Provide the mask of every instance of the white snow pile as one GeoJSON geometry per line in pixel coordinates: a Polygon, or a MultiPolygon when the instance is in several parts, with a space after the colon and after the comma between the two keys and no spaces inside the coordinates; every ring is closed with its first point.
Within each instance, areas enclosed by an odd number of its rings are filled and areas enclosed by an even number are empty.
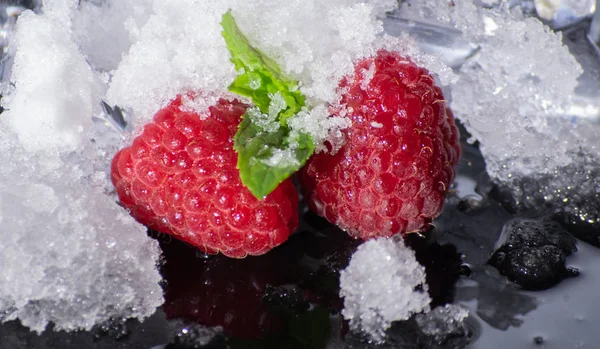
{"type": "Polygon", "coordinates": [[[24,12],[18,20],[14,39],[15,55],[11,78],[12,88],[6,88],[2,104],[7,110],[0,115],[0,196],[0,322],[18,319],[26,326],[38,332],[43,331],[49,322],[53,322],[57,330],[89,329],[95,324],[116,317],[148,317],[164,302],[157,265],[160,253],[157,243],[146,236],[144,227],[134,221],[104,190],[109,180],[106,171],[112,153],[97,147],[101,143],[93,140],[97,133],[91,116],[99,112],[102,83],[100,74],[93,71],[77,44],[70,19],[77,1],[45,2],[43,14],[37,15],[30,11],[24,12]]]}
{"type": "Polygon", "coordinates": [[[429,310],[430,299],[425,281],[425,269],[417,262],[413,251],[405,245],[401,238],[380,238],[367,241],[358,247],[347,268],[340,272],[340,294],[344,299],[344,307],[342,315],[349,320],[351,329],[366,332],[374,341],[383,341],[385,333],[393,321],[407,320],[412,314],[429,310]]]}
{"type": "Polygon", "coordinates": [[[479,52],[461,67],[458,82],[452,86],[451,105],[456,117],[462,121],[475,140],[479,141],[490,176],[510,189],[518,202],[538,208],[549,204],[566,211],[574,212],[586,220],[597,215],[597,208],[584,197],[595,192],[597,184],[581,187],[596,175],[590,171],[600,157],[599,124],[587,116],[587,110],[598,110],[596,105],[581,105],[575,91],[582,68],[563,43],[561,33],[555,33],[534,17],[525,17],[518,8],[509,9],[506,1],[500,1],[497,7],[489,9],[478,7],[471,1],[454,1],[452,7],[447,0],[407,1],[400,10],[404,15],[441,23],[461,30],[466,39],[480,46],[479,52]]]}
{"type": "MultiPolygon", "coordinates": [[[[455,114],[465,125],[470,133],[479,141],[488,166],[488,172],[495,178],[506,179],[507,174],[528,175],[541,171],[550,171],[558,164],[566,164],[570,162],[569,152],[583,144],[574,139],[564,139],[552,121],[554,117],[565,114],[565,108],[569,105],[582,70],[579,64],[562,43],[560,33],[555,33],[535,18],[524,18],[519,10],[504,7],[488,9],[478,7],[471,1],[460,1],[451,6],[444,0],[429,0],[425,1],[414,1],[401,9],[405,12],[460,29],[466,39],[478,44],[481,48],[478,54],[461,67],[459,80],[452,88],[452,107],[455,114]]],[[[568,121],[563,124],[570,131],[575,130],[568,121]]]]}

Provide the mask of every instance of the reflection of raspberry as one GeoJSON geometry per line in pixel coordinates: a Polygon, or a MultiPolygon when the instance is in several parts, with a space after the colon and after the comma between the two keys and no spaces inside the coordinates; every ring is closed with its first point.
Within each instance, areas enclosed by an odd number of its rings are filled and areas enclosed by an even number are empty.
{"type": "Polygon", "coordinates": [[[233,148],[233,137],[243,114],[248,106],[236,101],[220,100],[203,115],[180,110],[183,97],[179,96],[156,114],[151,122],[144,126],[142,134],[135,139],[132,145],[118,152],[112,162],[111,177],[122,205],[126,207],[138,221],[158,231],[171,234],[198,247],[208,253],[221,252],[227,256],[239,258],[262,254],[285,241],[298,224],[297,209],[297,194],[290,180],[285,181],[263,200],[257,200],[246,187],[242,185],[236,165],[237,155],[233,148]]]}
{"type": "Polygon", "coordinates": [[[273,287],[294,282],[297,275],[291,272],[302,258],[302,250],[293,240],[289,243],[265,255],[238,260],[217,256],[208,259],[199,257],[190,249],[175,241],[161,245],[166,260],[162,270],[165,281],[165,302],[162,308],[168,319],[180,319],[200,324],[208,327],[221,326],[226,335],[241,338],[256,339],[285,330],[285,321],[264,299],[273,287]]]}
{"type": "Polygon", "coordinates": [[[460,152],[458,133],[450,110],[446,108],[441,89],[435,85],[433,77],[424,69],[396,53],[380,50],[376,56],[362,60],[356,66],[354,76],[342,79],[341,84],[343,112],[351,118],[352,126],[346,130],[347,144],[334,155],[320,153],[312,157],[302,171],[301,178],[305,195],[311,208],[355,237],[366,238],[421,231],[440,213],[446,193],[454,177],[454,166],[457,162],[460,152]]]}

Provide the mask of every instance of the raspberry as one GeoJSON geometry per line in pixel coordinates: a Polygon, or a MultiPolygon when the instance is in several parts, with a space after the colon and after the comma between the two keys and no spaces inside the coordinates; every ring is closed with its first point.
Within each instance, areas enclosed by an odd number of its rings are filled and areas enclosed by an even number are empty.
{"type": "Polygon", "coordinates": [[[458,131],[453,122],[453,117],[444,100],[441,89],[434,84],[434,79],[428,71],[415,65],[412,61],[393,52],[381,50],[373,57],[364,59],[355,66],[354,76],[343,78],[339,85],[342,94],[340,115],[344,113],[352,119],[352,126],[345,131],[347,142],[335,155],[323,153],[315,154],[302,169],[300,178],[305,196],[311,208],[355,237],[366,238],[421,231],[441,212],[446,192],[454,177],[454,166],[457,162],[460,154],[458,131]]]}
{"type": "MultiPolygon", "coordinates": [[[[112,162],[111,177],[121,203],[141,223],[157,231],[170,234],[199,248],[208,254],[220,252],[229,257],[242,258],[246,256],[263,254],[285,241],[298,224],[297,206],[298,200],[295,188],[289,179],[283,182],[262,200],[256,199],[246,187],[242,185],[236,165],[238,156],[233,148],[233,137],[244,113],[248,106],[236,100],[232,101],[221,99],[203,115],[181,110],[182,98],[181,94],[167,106],[155,114],[153,121],[145,125],[142,132],[133,142],[131,146],[123,149],[116,154],[112,162]]],[[[196,98],[190,94],[189,98],[196,98]]]]}

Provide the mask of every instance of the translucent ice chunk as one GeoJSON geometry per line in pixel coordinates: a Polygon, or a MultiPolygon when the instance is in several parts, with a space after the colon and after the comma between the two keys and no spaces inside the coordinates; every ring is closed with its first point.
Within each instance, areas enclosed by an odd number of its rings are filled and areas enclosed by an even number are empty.
{"type": "Polygon", "coordinates": [[[344,308],[341,314],[350,321],[351,328],[355,330],[361,330],[370,335],[375,341],[381,341],[393,321],[405,320],[415,313],[428,310],[430,301],[425,280],[425,269],[416,261],[414,253],[411,249],[405,246],[402,238],[394,238],[390,239],[381,238],[368,241],[359,247],[352,257],[349,266],[340,273],[340,294],[344,299],[344,308]]]}
{"type": "Polygon", "coordinates": [[[425,334],[431,336],[440,341],[460,331],[464,324],[464,320],[469,316],[469,310],[459,305],[451,304],[445,304],[447,305],[438,307],[424,314],[417,314],[415,319],[421,330],[425,334]]]}
{"type": "Polygon", "coordinates": [[[383,20],[385,29],[388,34],[397,36],[403,33],[407,33],[414,38],[417,45],[424,53],[439,55],[445,64],[454,68],[460,67],[466,60],[477,52],[478,46],[467,41],[464,37],[461,32],[455,29],[430,23],[416,21],[412,18],[405,18],[399,13],[396,13],[387,15],[383,20]]]}
{"type": "Polygon", "coordinates": [[[534,2],[537,15],[544,20],[552,21],[553,27],[563,27],[572,23],[582,18],[590,15],[594,12],[595,4],[595,0],[535,0],[534,2]]]}

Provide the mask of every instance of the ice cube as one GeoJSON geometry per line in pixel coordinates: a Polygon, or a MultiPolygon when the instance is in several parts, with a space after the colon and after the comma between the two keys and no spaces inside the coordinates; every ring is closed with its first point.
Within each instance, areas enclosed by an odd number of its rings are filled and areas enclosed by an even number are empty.
{"type": "Polygon", "coordinates": [[[460,333],[466,333],[464,321],[469,316],[469,310],[457,304],[446,304],[446,305],[438,307],[424,314],[416,314],[415,319],[420,328],[423,333],[436,339],[437,342],[442,343],[447,341],[448,337],[455,336],[460,333]]]}
{"type": "Polygon", "coordinates": [[[344,299],[344,308],[341,314],[350,321],[350,327],[354,330],[361,330],[369,335],[376,341],[382,341],[387,330],[393,321],[406,320],[413,314],[423,311],[428,311],[431,300],[427,292],[428,287],[425,281],[425,269],[416,261],[414,252],[404,244],[402,238],[380,239],[370,240],[359,246],[350,261],[348,267],[340,272],[340,294],[344,299]]]}

